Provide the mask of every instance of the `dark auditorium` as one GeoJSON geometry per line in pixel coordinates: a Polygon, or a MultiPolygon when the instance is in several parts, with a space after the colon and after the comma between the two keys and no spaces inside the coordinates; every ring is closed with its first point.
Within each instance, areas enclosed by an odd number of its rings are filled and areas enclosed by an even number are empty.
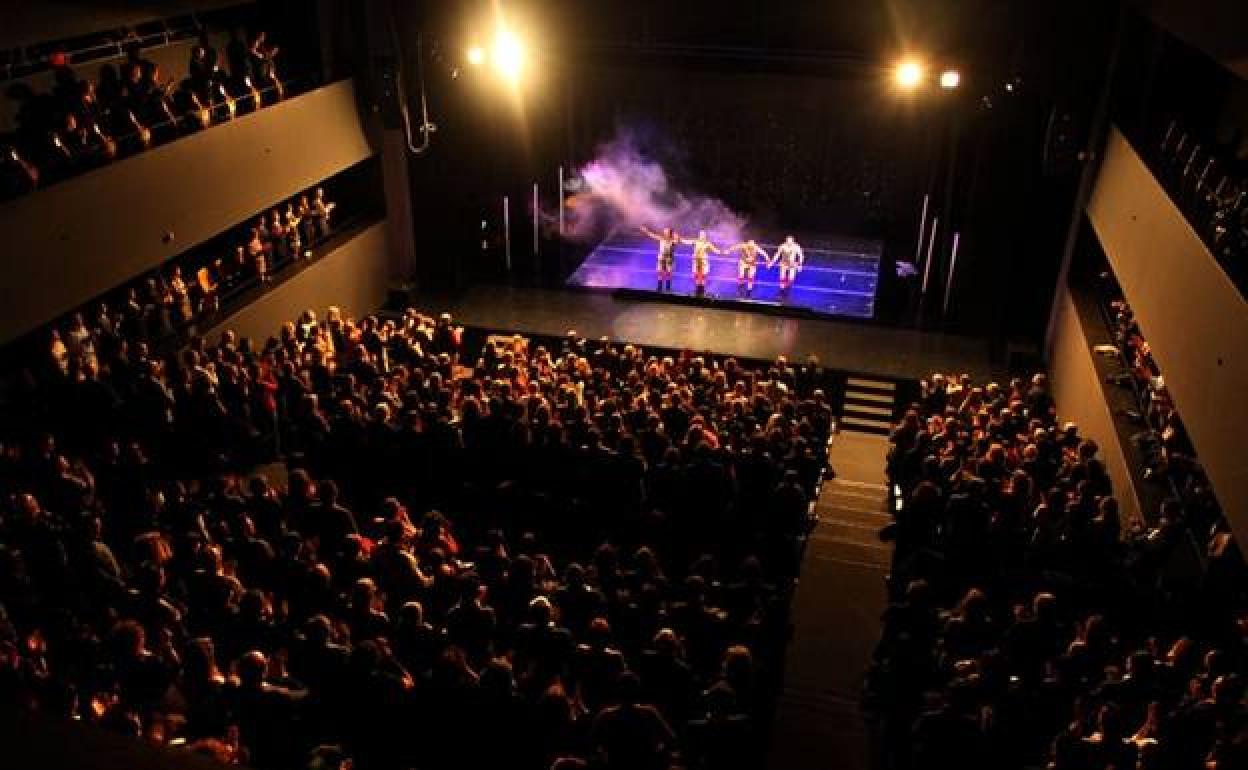
{"type": "Polygon", "coordinates": [[[1047,770],[1248,770],[1248,463],[1238,434],[1248,423],[1248,1],[1220,0],[14,0],[0,15],[0,766],[8,770],[1047,770]]]}

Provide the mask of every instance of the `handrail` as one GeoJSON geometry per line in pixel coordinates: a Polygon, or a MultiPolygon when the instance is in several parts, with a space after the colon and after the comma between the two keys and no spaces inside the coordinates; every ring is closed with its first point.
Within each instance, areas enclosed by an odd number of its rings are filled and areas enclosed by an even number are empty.
{"type": "MultiPolygon", "coordinates": [[[[1136,405],[1145,420],[1150,433],[1155,433],[1152,424],[1147,422],[1148,404],[1148,397],[1131,373],[1132,363],[1128,358],[1124,340],[1121,344],[1115,335],[1115,324],[1109,314],[1106,302],[1107,297],[1104,284],[1098,284],[1096,305],[1103,322],[1114,340],[1119,362],[1127,374],[1135,400],[1136,405]]],[[[1186,538],[1196,557],[1198,563],[1203,571],[1207,571],[1208,561],[1206,549],[1202,547],[1191,530],[1188,527],[1185,531],[1186,538]]],[[[1167,476],[1165,480],[1170,496],[1182,506],[1187,505],[1184,497],[1173,478],[1167,476]]]]}
{"type": "Polygon", "coordinates": [[[1248,297],[1248,169],[1203,132],[1198,132],[1176,119],[1171,119],[1163,133],[1158,125],[1136,128],[1124,127],[1124,132],[1170,200],[1241,293],[1248,297]]]}
{"type": "MultiPolygon", "coordinates": [[[[108,136],[111,148],[103,162],[86,163],[64,175],[59,175],[45,181],[41,178],[38,184],[31,189],[8,198],[0,198],[0,204],[26,196],[123,159],[137,155],[154,147],[166,145],[185,137],[232,121],[240,117],[261,111],[305,90],[317,81],[312,77],[303,75],[261,87],[252,86],[250,93],[236,96],[230,94],[224,103],[214,101],[199,111],[207,116],[206,125],[183,131],[183,126],[190,120],[189,111],[176,114],[172,117],[153,122],[149,125],[137,124],[123,133],[108,136]],[[239,105],[251,102],[251,108],[239,112],[239,105]],[[228,117],[217,117],[223,109],[228,117]]],[[[41,175],[43,169],[35,162],[30,163],[41,175]]],[[[164,99],[170,99],[172,93],[167,87],[164,99]]]]}
{"type": "Polygon", "coordinates": [[[91,34],[8,49],[9,56],[0,56],[0,83],[55,69],[50,61],[54,53],[64,54],[70,63],[79,64],[125,55],[127,47],[136,45],[142,50],[149,50],[197,37],[204,29],[195,15],[172,18],[188,20],[186,26],[171,26],[168,19],[160,19],[161,30],[141,33],[129,27],[114,28],[91,34]],[[73,48],[63,44],[81,40],[90,41],[78,48],[73,48]]]}

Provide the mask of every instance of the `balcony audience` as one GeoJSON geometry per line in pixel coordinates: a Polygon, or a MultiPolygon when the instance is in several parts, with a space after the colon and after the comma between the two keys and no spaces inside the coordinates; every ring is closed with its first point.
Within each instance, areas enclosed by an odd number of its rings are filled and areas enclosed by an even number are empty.
{"type": "Polygon", "coordinates": [[[885,536],[896,544],[889,603],[868,686],[868,705],[880,732],[889,767],[1033,767],[1046,761],[1052,770],[1106,770],[1121,768],[1221,769],[1240,766],[1248,733],[1243,675],[1248,662],[1248,611],[1236,580],[1219,580],[1220,566],[1240,559],[1229,541],[1209,553],[1209,573],[1203,584],[1193,585],[1172,570],[1194,524],[1178,502],[1165,503],[1155,522],[1122,519],[1098,444],[1072,423],[1061,423],[1044,377],[976,387],[969,377],[933,376],[892,434],[887,470],[902,502],[885,536]]]}
{"type": "Polygon", "coordinates": [[[54,85],[50,92],[39,94],[21,82],[9,88],[9,96],[19,101],[16,132],[3,138],[5,155],[0,197],[13,197],[150,147],[154,142],[168,141],[190,131],[203,129],[282,99],[287,91],[277,64],[277,47],[269,43],[265,31],[257,32],[244,61],[228,74],[220,67],[218,56],[205,30],[198,45],[192,48],[185,77],[179,80],[165,76],[158,63],[146,58],[138,44],[129,45],[120,65],[104,64],[97,79],[82,77],[83,71],[70,68],[67,56],[52,56],[54,85]]]}

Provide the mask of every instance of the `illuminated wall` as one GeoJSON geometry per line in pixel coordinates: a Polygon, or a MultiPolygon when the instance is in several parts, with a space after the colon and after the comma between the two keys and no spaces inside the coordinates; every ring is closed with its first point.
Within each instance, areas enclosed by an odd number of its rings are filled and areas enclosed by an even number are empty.
{"type": "Polygon", "coordinates": [[[213,339],[227,328],[262,345],[271,336],[275,336],[282,322],[293,319],[305,309],[314,309],[320,318],[324,318],[327,307],[332,304],[357,318],[375,311],[384,304],[389,284],[387,278],[388,246],[386,221],[381,221],[367,227],[298,273],[269,290],[208,332],[206,337],[213,339]]]}
{"type": "Polygon", "coordinates": [[[1079,425],[1081,434],[1095,439],[1101,448],[1100,455],[1113,482],[1114,492],[1120,503],[1122,522],[1127,523],[1140,514],[1140,505],[1122,446],[1116,438],[1116,429],[1104,391],[1094,354],[1088,342],[1089,337],[1068,287],[1062,285],[1056,299],[1057,308],[1048,365],[1054,397],[1060,411],[1059,417],[1063,422],[1072,421],[1079,425]]]}
{"type": "Polygon", "coordinates": [[[1241,434],[1248,421],[1248,305],[1125,138],[1115,128],[1107,142],[1102,167],[1086,212],[1115,274],[1148,339],[1192,439],[1240,543],[1248,542],[1248,462],[1244,458],[1241,434]]]}

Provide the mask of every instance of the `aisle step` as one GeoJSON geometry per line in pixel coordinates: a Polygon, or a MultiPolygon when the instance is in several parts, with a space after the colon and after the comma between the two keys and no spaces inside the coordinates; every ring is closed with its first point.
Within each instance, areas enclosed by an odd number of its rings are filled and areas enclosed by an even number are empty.
{"type": "Polygon", "coordinates": [[[841,429],[867,433],[872,433],[886,436],[891,433],[892,425],[891,421],[863,417],[849,416],[843,416],[840,422],[841,429]]]}
{"type": "Polygon", "coordinates": [[[895,394],[888,394],[860,391],[847,391],[845,398],[846,403],[855,402],[866,402],[891,405],[895,403],[895,394]]]}
{"type": "Polygon", "coordinates": [[[848,417],[829,449],[829,462],[839,475],[824,482],[814,508],[819,518],[806,546],[800,580],[793,603],[794,634],[786,652],[784,686],[779,700],[768,770],[868,770],[872,767],[869,728],[859,708],[863,673],[871,661],[886,600],[884,579],[890,569],[892,546],[879,540],[878,531],[891,520],[887,510],[888,494],[883,471],[888,439],[851,428],[853,417],[848,417]]]}
{"type": "Polygon", "coordinates": [[[846,390],[859,388],[869,390],[888,392],[896,392],[896,383],[891,381],[875,380],[857,377],[849,377],[846,381],[846,390]]]}
{"type": "Polygon", "coordinates": [[[893,412],[892,407],[874,406],[870,406],[861,404],[851,403],[847,397],[847,402],[844,408],[844,415],[860,414],[877,416],[891,419],[893,412]]]}

